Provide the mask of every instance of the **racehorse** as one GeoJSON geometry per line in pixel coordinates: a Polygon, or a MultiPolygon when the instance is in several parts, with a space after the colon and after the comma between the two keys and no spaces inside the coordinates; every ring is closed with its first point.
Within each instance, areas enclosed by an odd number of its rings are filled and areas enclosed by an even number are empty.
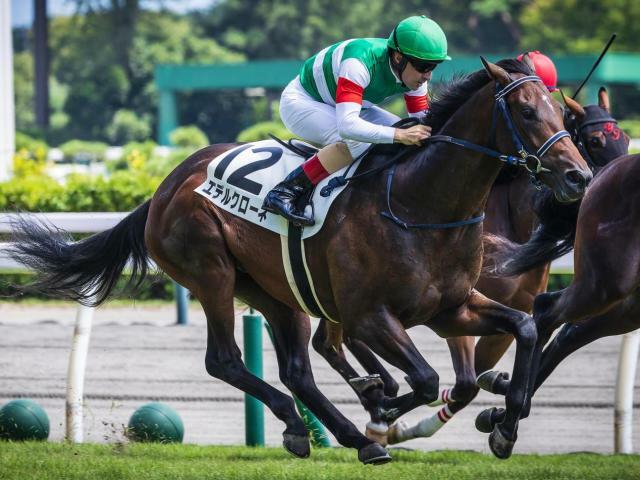
{"type": "MultiPolygon", "coordinates": [[[[538,222],[538,216],[543,216],[545,230],[537,232],[538,237],[564,239],[563,246],[556,251],[561,255],[572,248],[572,235],[567,233],[575,230],[579,201],[572,204],[558,204],[548,190],[540,190],[521,169],[505,168],[492,187],[485,211],[484,230],[518,244],[526,243],[538,222]]],[[[420,436],[430,436],[456,413],[469,404],[477,394],[476,372],[484,372],[492,368],[504,354],[513,340],[513,336],[505,334],[480,337],[476,346],[474,337],[460,337],[447,339],[456,375],[456,382],[452,390],[442,391],[439,399],[433,406],[447,403],[448,408],[410,428],[405,422],[395,422],[386,433],[382,424],[380,431],[369,431],[370,436],[384,442],[387,433],[389,443],[396,443],[420,436]]],[[[397,383],[363,343],[343,336],[340,325],[321,320],[313,339],[313,346],[353,387],[364,406],[371,410],[370,405],[374,387],[382,388],[385,395],[396,396],[399,387],[397,383]],[[374,376],[372,381],[366,381],[350,366],[342,349],[342,341],[368,373],[374,376]],[[379,374],[380,380],[374,381],[379,374]]],[[[614,133],[615,120],[610,116],[607,89],[601,88],[598,94],[598,105],[581,106],[570,99],[565,99],[575,112],[564,123],[594,172],[622,154],[627,153],[628,137],[620,131],[614,133]]],[[[488,297],[514,309],[531,312],[535,296],[546,290],[550,262],[541,262],[533,268],[510,277],[482,274],[475,288],[488,297]]],[[[373,411],[371,424],[375,425],[377,412],[373,411]]],[[[396,418],[387,414],[384,419],[393,422],[396,418]]],[[[484,249],[495,247],[488,241],[484,249]]]]}
{"type": "MultiPolygon", "coordinates": [[[[528,401],[529,367],[537,335],[530,315],[500,305],[473,290],[482,264],[482,213],[491,187],[504,162],[519,163],[533,172],[564,202],[581,198],[592,175],[563,127],[561,108],[551,97],[527,64],[507,59],[498,65],[483,61],[484,68],[456,86],[435,108],[435,125],[442,141],[407,151],[407,158],[392,169],[396,177],[369,175],[354,183],[336,199],[321,231],[305,242],[305,253],[320,302],[331,317],[339,321],[349,336],[362,341],[377,354],[406,373],[413,392],[387,400],[386,407],[406,411],[434,400],[438,394],[438,376],[414,346],[405,329],[424,323],[443,337],[510,332],[516,337],[517,350],[512,382],[506,397],[506,417],[489,436],[489,446],[502,459],[511,454],[521,413],[528,401]],[[405,219],[404,228],[380,214],[390,208],[405,219]],[[498,151],[518,151],[517,155],[500,154],[486,146],[490,142],[498,151]],[[393,183],[393,198],[384,188],[393,183]],[[538,146],[534,154],[523,145],[538,146]],[[494,152],[496,159],[487,158],[487,152],[494,152]],[[413,228],[418,220],[424,228],[413,228]],[[453,228],[440,228],[444,222],[453,228]]],[[[207,318],[207,345],[205,365],[208,372],[262,401],[286,426],[283,445],[293,454],[304,458],[310,454],[308,434],[291,398],[251,374],[243,364],[234,336],[234,295],[263,313],[272,328],[282,382],[320,419],[342,445],[358,449],[358,458],[365,463],[381,463],[391,460],[385,449],[359,432],[319,391],[312,376],[308,353],[310,325],[289,286],[282,263],[280,238],[275,234],[220,209],[193,191],[206,180],[208,163],[236,145],[213,145],[191,155],[163,181],[151,200],[143,204],[113,228],[72,244],[50,229],[22,222],[15,232],[16,251],[14,257],[41,273],[35,286],[42,291],[92,304],[104,301],[130,257],[137,274],[143,277],[148,256],[177,282],[189,289],[202,305],[207,318]]],[[[389,155],[373,153],[365,163],[373,168],[385,164],[389,155]]]]}
{"type": "MultiPolygon", "coordinates": [[[[640,312],[640,256],[636,250],[640,237],[640,194],[637,187],[640,176],[640,155],[622,155],[602,168],[581,203],[575,227],[569,238],[574,238],[574,277],[571,284],[563,290],[542,294],[536,297],[533,311],[539,333],[538,349],[542,349],[555,329],[562,328],[542,353],[533,392],[539,388],[562,360],[581,347],[602,337],[627,333],[640,327],[638,316],[640,312]]],[[[558,237],[548,236],[545,243],[540,236],[521,246],[509,245],[491,260],[498,265],[496,272],[501,275],[516,274],[558,257],[558,237]]],[[[621,136],[613,121],[590,133],[593,143],[603,146],[621,136]]],[[[508,379],[502,374],[492,372],[481,386],[489,391],[504,394],[508,387],[508,379]]],[[[482,430],[486,430],[504,415],[503,409],[491,408],[478,415],[477,426],[482,430]]],[[[583,112],[575,111],[579,124],[583,112]]],[[[544,218],[540,228],[545,229],[544,218]]]]}

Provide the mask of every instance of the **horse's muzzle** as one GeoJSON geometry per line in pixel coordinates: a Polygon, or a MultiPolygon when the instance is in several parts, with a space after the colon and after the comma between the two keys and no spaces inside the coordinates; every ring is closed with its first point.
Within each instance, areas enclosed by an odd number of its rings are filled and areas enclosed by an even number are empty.
{"type": "Polygon", "coordinates": [[[585,193],[587,187],[593,176],[591,172],[587,170],[586,171],[577,169],[566,171],[564,178],[562,191],[558,197],[558,199],[564,202],[571,202],[579,200],[585,193]]]}

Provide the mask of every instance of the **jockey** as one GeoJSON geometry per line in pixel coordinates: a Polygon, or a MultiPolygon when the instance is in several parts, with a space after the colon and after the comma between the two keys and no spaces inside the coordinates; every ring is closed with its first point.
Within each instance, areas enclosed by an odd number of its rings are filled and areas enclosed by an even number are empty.
{"type": "Polygon", "coordinates": [[[278,214],[297,224],[308,226],[315,224],[312,216],[296,206],[298,200],[324,178],[349,164],[373,143],[400,143],[415,146],[431,135],[431,127],[420,124],[403,130],[390,127],[400,118],[375,105],[392,96],[403,92],[409,116],[423,117],[428,109],[427,82],[438,64],[451,58],[447,55],[447,39],[438,24],[425,16],[412,16],[400,22],[394,29],[388,39],[366,38],[347,40],[325,48],[304,63],[299,74],[286,87],[281,96],[280,112],[284,125],[295,135],[324,147],[319,152],[293,171],[266,196],[263,206],[265,210],[278,214]]]}
{"type": "Polygon", "coordinates": [[[557,90],[557,81],[558,77],[555,65],[549,57],[536,50],[522,53],[516,58],[520,61],[522,61],[524,55],[527,54],[534,64],[536,75],[543,81],[549,92],[553,92],[557,90]]]}

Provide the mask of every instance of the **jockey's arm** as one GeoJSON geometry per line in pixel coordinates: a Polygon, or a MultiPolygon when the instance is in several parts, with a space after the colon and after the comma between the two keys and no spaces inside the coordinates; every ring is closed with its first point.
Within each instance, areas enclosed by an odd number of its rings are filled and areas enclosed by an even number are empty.
{"type": "Polygon", "coordinates": [[[342,62],[339,72],[336,93],[336,109],[337,129],[339,134],[342,138],[369,143],[393,143],[395,131],[393,127],[374,124],[365,120],[360,117],[362,106],[364,89],[370,84],[370,74],[364,65],[358,60],[351,58],[342,62]]]}
{"type": "Polygon", "coordinates": [[[424,84],[417,89],[404,94],[406,109],[409,116],[417,118],[423,118],[427,113],[429,108],[428,91],[428,86],[426,81],[424,84]]]}

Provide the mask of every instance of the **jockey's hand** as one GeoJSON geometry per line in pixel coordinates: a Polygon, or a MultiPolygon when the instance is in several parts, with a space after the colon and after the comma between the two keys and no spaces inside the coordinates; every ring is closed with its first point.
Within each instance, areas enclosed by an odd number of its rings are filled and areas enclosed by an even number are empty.
{"type": "Polygon", "coordinates": [[[421,125],[416,125],[406,129],[395,129],[394,143],[401,143],[407,145],[420,145],[423,140],[431,136],[431,126],[421,125]]]}

